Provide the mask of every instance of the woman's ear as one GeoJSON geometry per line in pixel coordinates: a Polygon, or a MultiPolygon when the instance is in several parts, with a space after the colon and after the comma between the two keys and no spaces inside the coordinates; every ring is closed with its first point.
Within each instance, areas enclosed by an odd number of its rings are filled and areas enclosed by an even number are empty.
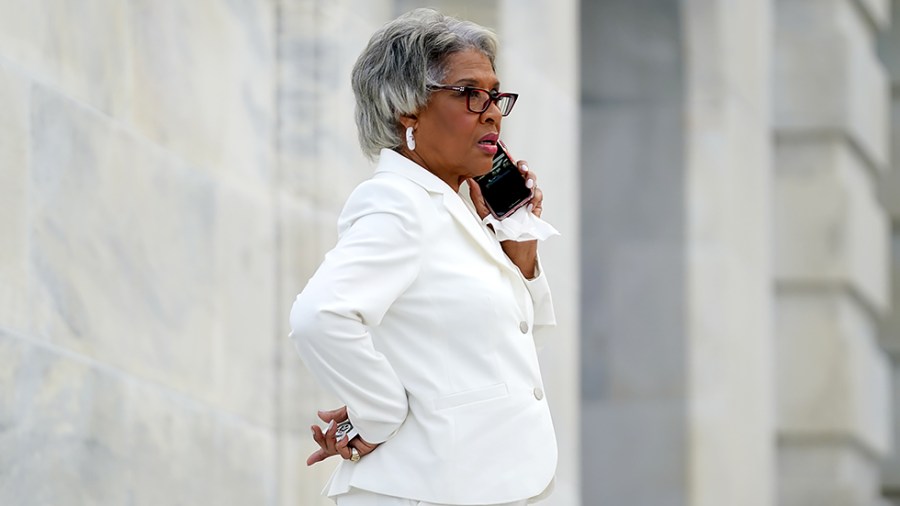
{"type": "Polygon", "coordinates": [[[415,127],[418,120],[417,115],[402,115],[399,120],[404,130],[410,127],[415,127]]]}

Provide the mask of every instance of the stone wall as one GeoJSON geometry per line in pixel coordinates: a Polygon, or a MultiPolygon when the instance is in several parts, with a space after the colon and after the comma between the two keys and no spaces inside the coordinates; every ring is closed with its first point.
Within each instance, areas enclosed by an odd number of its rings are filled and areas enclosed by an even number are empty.
{"type": "Polygon", "coordinates": [[[276,24],[272,5],[266,2],[97,1],[75,5],[69,2],[0,2],[0,159],[2,163],[2,259],[0,283],[0,504],[154,504],[169,503],[274,504],[278,501],[277,458],[281,451],[275,418],[279,403],[274,360],[284,341],[282,322],[276,317],[278,274],[273,267],[278,244],[273,195],[277,184],[274,148],[276,24]]]}
{"type": "Polygon", "coordinates": [[[888,457],[882,466],[881,486],[883,495],[890,499],[894,505],[900,504],[900,426],[900,404],[898,400],[900,396],[900,155],[900,90],[900,1],[893,0],[891,4],[892,22],[889,30],[883,31],[879,38],[879,54],[885,65],[891,86],[891,111],[890,162],[879,179],[879,189],[878,194],[881,203],[886,209],[891,218],[892,228],[888,263],[891,274],[891,301],[890,308],[881,321],[880,332],[880,342],[890,357],[892,423],[890,429],[892,445],[888,457]]]}
{"type": "Polygon", "coordinates": [[[774,205],[776,302],[777,399],[779,503],[786,505],[873,505],[880,495],[879,463],[889,452],[890,388],[888,359],[877,341],[878,321],[890,305],[889,218],[877,197],[878,182],[889,167],[889,100],[887,75],[875,51],[876,32],[889,26],[888,2],[776,0],[776,17],[774,83],[775,96],[774,113],[776,168],[774,205]]]}
{"type": "Polygon", "coordinates": [[[887,0],[659,1],[596,0],[582,2],[582,178],[583,294],[582,301],[583,477],[585,501],[592,504],[668,505],[874,505],[899,482],[892,447],[892,400],[897,398],[886,348],[896,348],[896,303],[892,301],[891,214],[897,214],[900,185],[890,162],[891,148],[900,145],[889,127],[888,67],[898,68],[895,35],[887,35],[879,57],[875,40],[892,26],[887,0]]]}

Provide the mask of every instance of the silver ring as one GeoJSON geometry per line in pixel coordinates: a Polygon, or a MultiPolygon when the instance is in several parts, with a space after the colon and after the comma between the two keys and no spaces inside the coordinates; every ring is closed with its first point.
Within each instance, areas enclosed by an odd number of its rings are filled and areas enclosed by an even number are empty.
{"type": "Polygon", "coordinates": [[[359,461],[361,457],[358,451],[355,447],[351,447],[351,452],[350,461],[355,462],[359,461]]]}

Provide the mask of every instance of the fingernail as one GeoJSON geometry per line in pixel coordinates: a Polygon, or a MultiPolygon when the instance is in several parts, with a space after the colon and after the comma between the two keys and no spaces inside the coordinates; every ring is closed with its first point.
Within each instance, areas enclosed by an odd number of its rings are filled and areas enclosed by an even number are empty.
{"type": "Polygon", "coordinates": [[[528,172],[528,166],[526,164],[522,164],[521,166],[521,170],[524,172],[528,172]]]}
{"type": "Polygon", "coordinates": [[[527,209],[528,212],[530,212],[532,211],[534,207],[533,204],[528,204],[527,209]]]}
{"type": "Polygon", "coordinates": [[[530,189],[533,188],[534,184],[534,182],[532,179],[528,179],[526,182],[526,188],[530,189]]]}

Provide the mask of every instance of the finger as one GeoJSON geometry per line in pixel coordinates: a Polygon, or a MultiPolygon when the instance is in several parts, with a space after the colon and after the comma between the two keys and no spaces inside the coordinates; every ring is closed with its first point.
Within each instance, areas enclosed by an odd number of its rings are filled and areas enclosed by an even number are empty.
{"type": "Polygon", "coordinates": [[[331,454],[337,454],[336,445],[336,433],[338,428],[338,424],[333,424],[328,430],[325,434],[326,450],[331,454]]]}
{"type": "Polygon", "coordinates": [[[535,190],[535,193],[531,203],[530,202],[527,209],[540,219],[542,212],[543,196],[543,192],[539,188],[535,190]]]}
{"type": "Polygon", "coordinates": [[[359,452],[361,456],[370,453],[376,449],[380,445],[376,444],[372,444],[367,442],[360,437],[356,437],[349,444],[349,446],[356,448],[359,452]]]}
{"type": "Polygon", "coordinates": [[[345,436],[337,443],[336,448],[341,457],[347,460],[351,459],[351,453],[349,445],[348,447],[349,440],[347,436],[345,436]]]}
{"type": "Polygon", "coordinates": [[[330,422],[332,421],[339,422],[343,421],[347,419],[347,410],[345,405],[343,407],[328,411],[322,410],[318,411],[317,413],[320,419],[325,422],[330,422]]]}
{"type": "Polygon", "coordinates": [[[526,185],[529,189],[535,187],[537,184],[537,177],[535,173],[531,171],[527,164],[526,160],[519,160],[517,163],[520,172],[526,179],[526,185]]]}
{"type": "Polygon", "coordinates": [[[533,197],[531,203],[535,208],[542,207],[543,201],[543,191],[539,188],[535,188],[533,197]]]}
{"type": "Polygon", "coordinates": [[[306,462],[307,466],[310,466],[314,464],[322,461],[328,458],[328,456],[323,449],[319,449],[313,453],[309,456],[306,462]]]}
{"type": "Polygon", "coordinates": [[[312,432],[314,441],[321,447],[324,448],[326,447],[325,437],[321,430],[321,428],[317,426],[312,426],[312,432]]]}
{"type": "Polygon", "coordinates": [[[469,188],[470,197],[480,218],[484,219],[490,212],[486,204],[479,185],[471,177],[467,180],[469,188]]]}
{"type": "Polygon", "coordinates": [[[336,449],[335,451],[333,442],[330,447],[325,433],[320,430],[319,429],[317,433],[314,437],[314,439],[321,449],[326,458],[333,455],[337,454],[336,449]]]}

